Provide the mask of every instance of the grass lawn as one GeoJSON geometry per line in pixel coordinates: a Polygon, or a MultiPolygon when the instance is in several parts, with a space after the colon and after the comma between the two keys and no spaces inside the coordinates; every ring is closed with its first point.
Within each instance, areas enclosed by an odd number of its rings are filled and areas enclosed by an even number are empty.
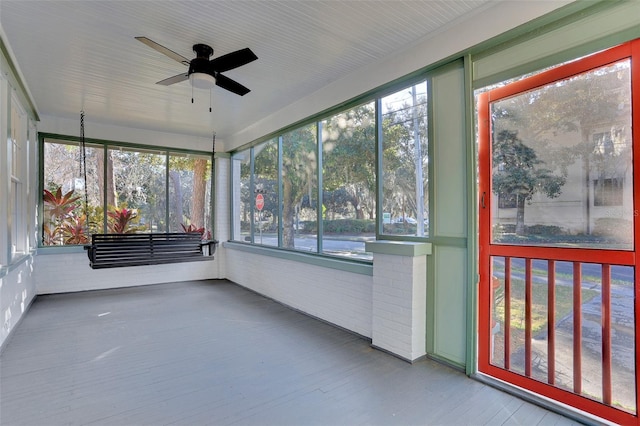
{"type": "MultiPolygon", "coordinates": [[[[533,282],[532,319],[531,329],[534,336],[542,331],[546,331],[547,327],[548,297],[548,285],[545,283],[537,283],[533,282]]],[[[511,278],[511,312],[510,319],[512,328],[525,330],[525,284],[524,280],[511,278]]],[[[557,322],[573,311],[573,290],[572,286],[562,285],[555,285],[555,317],[557,322]]],[[[496,292],[495,296],[496,300],[495,313],[497,319],[504,318],[504,284],[496,292]]],[[[594,297],[598,295],[599,291],[585,288],[582,288],[582,302],[586,303],[594,297]]]]}

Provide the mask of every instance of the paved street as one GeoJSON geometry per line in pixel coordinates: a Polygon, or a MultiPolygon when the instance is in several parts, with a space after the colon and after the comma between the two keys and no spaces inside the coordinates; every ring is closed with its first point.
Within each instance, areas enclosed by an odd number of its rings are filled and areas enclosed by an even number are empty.
{"type": "MultiPolygon", "coordinates": [[[[332,236],[326,237],[323,238],[323,252],[327,254],[338,255],[345,257],[370,260],[371,254],[365,254],[365,241],[374,241],[376,237],[358,237],[348,236],[340,237],[332,236]]],[[[303,251],[315,252],[317,248],[317,237],[313,235],[298,236],[295,237],[295,249],[303,251]]],[[[266,234],[255,233],[255,243],[270,246],[277,246],[278,242],[277,235],[264,233],[266,234]]]]}

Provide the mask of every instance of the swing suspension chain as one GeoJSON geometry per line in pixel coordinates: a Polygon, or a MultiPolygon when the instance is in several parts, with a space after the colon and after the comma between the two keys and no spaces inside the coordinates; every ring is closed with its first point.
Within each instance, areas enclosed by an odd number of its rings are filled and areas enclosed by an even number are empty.
{"type": "Polygon", "coordinates": [[[84,112],[85,111],[81,110],[80,123],[81,147],[81,173],[83,178],[84,184],[84,210],[86,223],[88,224],[88,185],[87,181],[86,160],[86,150],[84,128],[84,112]]]}

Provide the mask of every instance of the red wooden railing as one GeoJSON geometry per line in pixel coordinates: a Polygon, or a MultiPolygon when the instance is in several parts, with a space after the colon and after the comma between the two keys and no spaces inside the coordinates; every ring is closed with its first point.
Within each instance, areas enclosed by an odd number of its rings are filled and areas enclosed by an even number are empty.
{"type": "MultiPolygon", "coordinates": [[[[601,294],[600,324],[601,332],[601,369],[602,375],[601,396],[586,394],[583,386],[584,374],[594,377],[593,364],[584,372],[583,345],[583,301],[582,295],[584,283],[583,268],[584,263],[597,264],[589,252],[586,256],[577,256],[580,260],[570,261],[572,278],[570,284],[571,288],[572,344],[572,383],[557,383],[556,357],[557,344],[556,327],[557,281],[556,277],[557,261],[567,262],[563,255],[550,259],[539,256],[542,252],[537,248],[533,248],[529,251],[539,255],[535,257],[526,257],[519,253],[517,257],[500,255],[491,257],[491,265],[498,259],[504,259],[504,276],[500,281],[497,277],[492,284],[491,308],[492,322],[503,322],[504,327],[500,327],[503,337],[503,359],[493,360],[493,355],[489,356],[491,366],[503,369],[515,384],[520,383],[512,378],[514,373],[526,380],[545,381],[532,372],[532,361],[535,355],[532,344],[534,337],[532,330],[534,303],[534,279],[539,287],[541,278],[540,271],[534,271],[534,262],[542,261],[546,263],[547,317],[547,351],[545,363],[547,367],[546,378],[546,385],[556,388],[560,392],[570,392],[585,399],[586,403],[576,405],[593,412],[589,400],[601,407],[605,405],[615,410],[619,409],[613,398],[612,355],[612,306],[611,287],[612,263],[600,263],[601,270],[599,290],[601,294]],[[518,348],[514,346],[512,339],[512,325],[513,281],[514,276],[513,265],[514,259],[524,266],[524,359],[523,374],[520,366],[512,364],[512,355],[518,348]],[[496,315],[496,291],[503,285],[504,295],[502,300],[504,315],[496,315]]],[[[636,418],[637,407],[625,407],[633,417],[636,418]]],[[[627,256],[620,256],[610,251],[614,259],[627,260],[627,256]]],[[[635,324],[635,313],[630,311],[629,321],[635,324]]],[[[494,246],[495,251],[500,252],[500,246],[494,246]]],[[[547,250],[549,254],[558,249],[547,250]]],[[[622,266],[632,267],[624,262],[622,266]]],[[[500,374],[493,374],[501,379],[500,374]]]]}

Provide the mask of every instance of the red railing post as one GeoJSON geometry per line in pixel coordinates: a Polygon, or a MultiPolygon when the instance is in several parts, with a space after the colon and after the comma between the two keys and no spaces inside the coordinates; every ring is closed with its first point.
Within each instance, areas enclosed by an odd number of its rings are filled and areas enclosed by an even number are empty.
{"type": "Polygon", "coordinates": [[[548,368],[548,384],[555,385],[555,260],[548,260],[548,299],[547,304],[548,322],[547,326],[548,342],[547,360],[548,368]]]}
{"type": "Polygon", "coordinates": [[[531,377],[532,373],[532,327],[532,300],[533,296],[532,275],[532,258],[525,258],[525,269],[526,267],[525,276],[525,376],[531,377]]]}
{"type": "Polygon", "coordinates": [[[602,382],[603,402],[609,406],[612,402],[612,386],[611,353],[611,288],[610,284],[611,272],[610,264],[603,264],[602,267],[601,311],[602,337],[602,382]]]}
{"type": "Polygon", "coordinates": [[[573,262],[573,375],[574,393],[578,394],[582,394],[582,382],[581,359],[582,337],[581,304],[581,262],[573,262]]]}
{"type": "Polygon", "coordinates": [[[504,309],[505,313],[504,324],[504,369],[510,369],[510,355],[511,351],[510,347],[511,337],[511,326],[510,322],[511,318],[511,257],[505,257],[505,279],[504,302],[504,309]]]}

